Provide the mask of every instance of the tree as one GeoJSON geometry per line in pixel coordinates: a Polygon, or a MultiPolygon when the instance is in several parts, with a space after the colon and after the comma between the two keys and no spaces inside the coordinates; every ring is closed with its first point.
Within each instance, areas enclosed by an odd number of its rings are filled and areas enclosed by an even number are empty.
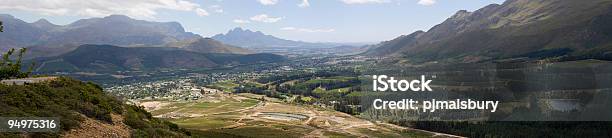
{"type": "Polygon", "coordinates": [[[22,48],[19,50],[19,54],[17,55],[17,59],[14,61],[11,60],[11,56],[15,53],[15,49],[12,48],[6,53],[2,55],[2,59],[0,61],[0,79],[20,78],[24,78],[29,76],[31,73],[35,65],[33,61],[32,64],[28,69],[28,71],[24,72],[21,71],[22,58],[25,53],[27,50],[26,48],[22,48]]]}

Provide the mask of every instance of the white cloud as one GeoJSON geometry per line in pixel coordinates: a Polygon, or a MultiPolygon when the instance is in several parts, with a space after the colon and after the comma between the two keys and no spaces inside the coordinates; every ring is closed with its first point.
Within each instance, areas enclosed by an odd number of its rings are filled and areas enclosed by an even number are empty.
{"type": "Polygon", "coordinates": [[[340,0],[346,4],[364,4],[379,3],[387,3],[391,1],[388,0],[340,0]]]}
{"type": "Polygon", "coordinates": [[[209,14],[206,10],[199,8],[195,10],[197,11],[196,12],[198,16],[208,16],[209,14]]]}
{"type": "Polygon", "coordinates": [[[274,5],[278,3],[278,0],[259,0],[257,1],[263,5],[274,5]]]}
{"type": "Polygon", "coordinates": [[[427,6],[435,4],[437,2],[434,0],[419,0],[418,3],[418,4],[422,5],[426,5],[427,6]]]}
{"type": "Polygon", "coordinates": [[[209,9],[213,11],[214,12],[219,13],[223,13],[224,11],[220,5],[212,5],[208,7],[210,8],[209,9]]]}
{"type": "Polygon", "coordinates": [[[238,19],[234,19],[233,22],[239,24],[247,24],[251,22],[247,20],[238,19]]]}
{"type": "Polygon", "coordinates": [[[2,4],[0,4],[0,10],[14,10],[30,12],[43,15],[71,15],[91,17],[98,17],[107,16],[113,14],[121,14],[136,18],[155,18],[159,10],[165,10],[186,11],[193,12],[198,15],[206,15],[201,11],[203,10],[199,4],[185,0],[2,0],[2,4]]]}
{"type": "Polygon", "coordinates": [[[314,29],[304,28],[288,27],[284,27],[282,28],[281,29],[281,30],[290,31],[300,32],[313,33],[326,33],[333,32],[336,30],[334,29],[314,29]]]}
{"type": "Polygon", "coordinates": [[[310,6],[310,4],[308,0],[302,0],[302,1],[299,5],[298,3],[298,7],[303,7],[301,8],[308,7],[310,6]]]}
{"type": "Polygon", "coordinates": [[[281,17],[273,17],[269,16],[266,14],[259,14],[261,15],[257,15],[250,18],[250,20],[255,21],[268,23],[272,23],[280,21],[283,18],[281,17]]]}

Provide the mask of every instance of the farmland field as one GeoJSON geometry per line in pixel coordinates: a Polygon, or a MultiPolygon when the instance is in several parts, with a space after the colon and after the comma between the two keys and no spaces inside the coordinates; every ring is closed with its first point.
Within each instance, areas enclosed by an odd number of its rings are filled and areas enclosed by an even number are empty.
{"type": "MultiPolygon", "coordinates": [[[[246,93],[240,94],[218,93],[220,94],[208,95],[198,101],[180,102],[158,101],[160,107],[149,108],[155,117],[162,118],[170,121],[201,135],[208,136],[253,137],[251,136],[264,137],[303,137],[307,136],[314,137],[359,137],[363,136],[374,137],[406,137],[404,136],[428,137],[433,135],[432,133],[409,129],[394,125],[372,122],[357,118],[347,114],[327,109],[312,106],[302,105],[295,105],[282,102],[278,99],[266,97],[262,99],[262,95],[250,94],[246,93]]],[[[154,101],[146,101],[150,103],[154,101]]]]}

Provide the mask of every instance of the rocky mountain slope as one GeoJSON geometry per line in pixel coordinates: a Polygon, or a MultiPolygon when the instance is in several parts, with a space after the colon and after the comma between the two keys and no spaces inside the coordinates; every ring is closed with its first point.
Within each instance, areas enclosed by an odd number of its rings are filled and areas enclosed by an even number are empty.
{"type": "MultiPolygon", "coordinates": [[[[12,48],[29,47],[35,51],[42,51],[52,49],[50,55],[58,55],[74,50],[78,46],[84,44],[104,44],[128,47],[173,47],[177,44],[182,44],[192,46],[186,49],[203,53],[249,53],[248,50],[226,45],[211,39],[205,39],[198,35],[185,31],[181,24],[174,22],[156,22],[133,19],[129,17],[121,15],[112,15],[101,18],[92,18],[79,20],[67,25],[55,25],[44,19],[31,23],[25,22],[10,15],[2,14],[0,18],[4,23],[5,28],[5,32],[0,33],[0,52],[12,48]]],[[[48,56],[46,55],[35,55],[38,53],[33,53],[30,57],[48,56]]]]}
{"type": "Polygon", "coordinates": [[[535,59],[563,56],[574,59],[587,58],[607,58],[612,57],[612,27],[608,24],[612,24],[612,0],[604,0],[579,1],[571,0],[508,0],[501,5],[492,4],[473,12],[460,11],[443,22],[435,26],[426,32],[418,32],[376,45],[365,54],[372,55],[401,57],[416,62],[439,61],[462,62],[474,62],[501,59],[525,57],[535,59]]]}

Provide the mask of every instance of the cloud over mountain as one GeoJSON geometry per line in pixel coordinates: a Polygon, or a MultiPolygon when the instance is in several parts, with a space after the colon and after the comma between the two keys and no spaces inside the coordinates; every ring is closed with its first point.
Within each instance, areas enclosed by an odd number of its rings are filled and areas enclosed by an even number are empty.
{"type": "Polygon", "coordinates": [[[234,19],[233,22],[239,24],[246,24],[250,23],[250,21],[241,19],[234,19]]]}
{"type": "Polygon", "coordinates": [[[16,10],[30,12],[45,15],[67,15],[93,17],[102,17],[114,14],[121,14],[140,19],[147,18],[152,19],[157,15],[159,10],[169,10],[191,12],[198,15],[203,16],[207,15],[207,13],[199,4],[185,0],[114,0],[102,1],[98,0],[94,1],[84,0],[63,0],[59,1],[55,0],[47,0],[43,1],[37,0],[3,0],[2,5],[0,5],[0,10],[16,10]]]}
{"type": "Polygon", "coordinates": [[[346,4],[363,4],[378,3],[386,3],[391,1],[388,0],[340,0],[346,4]]]}
{"type": "Polygon", "coordinates": [[[312,33],[329,32],[333,32],[336,30],[334,29],[316,29],[304,28],[288,27],[284,27],[282,28],[281,29],[281,30],[290,31],[301,32],[312,33]]]}
{"type": "Polygon", "coordinates": [[[263,5],[274,5],[279,2],[278,1],[278,0],[259,0],[257,1],[263,5]]]}
{"type": "Polygon", "coordinates": [[[437,2],[434,0],[419,0],[418,3],[418,4],[422,5],[426,5],[427,6],[435,4],[437,2]]]}
{"type": "Polygon", "coordinates": [[[309,7],[310,5],[309,1],[307,0],[302,0],[302,1],[299,5],[298,3],[298,7],[304,8],[305,7],[309,7]]]}
{"type": "Polygon", "coordinates": [[[259,14],[261,15],[257,15],[250,18],[253,21],[268,23],[272,23],[277,22],[283,19],[281,18],[283,17],[273,17],[266,14],[259,14]]]}

